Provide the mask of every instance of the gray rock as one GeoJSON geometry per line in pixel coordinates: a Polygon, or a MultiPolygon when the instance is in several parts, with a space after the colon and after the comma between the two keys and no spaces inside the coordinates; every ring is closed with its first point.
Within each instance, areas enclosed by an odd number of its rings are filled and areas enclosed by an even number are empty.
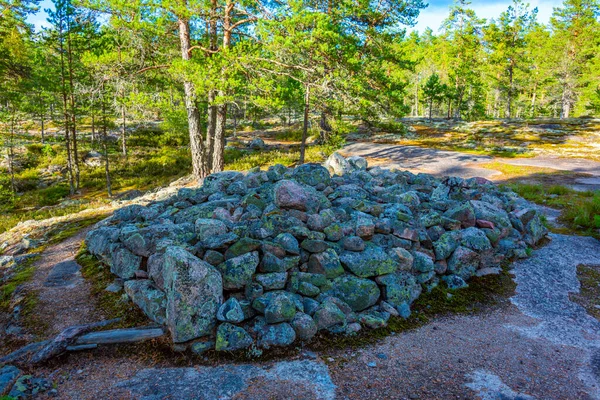
{"type": "Polygon", "coordinates": [[[295,331],[297,339],[304,341],[308,341],[312,339],[317,332],[317,326],[313,319],[309,315],[304,313],[298,312],[295,316],[293,320],[291,321],[291,325],[295,331]]]}
{"type": "Polygon", "coordinates": [[[179,247],[169,247],[165,253],[163,272],[164,287],[167,299],[166,319],[168,328],[175,343],[184,342],[210,334],[216,323],[216,313],[223,300],[223,281],[218,271],[212,266],[179,247]]]}
{"type": "Polygon", "coordinates": [[[398,265],[380,246],[370,245],[362,252],[342,252],[339,258],[343,266],[359,277],[369,277],[391,273],[397,270],[398,265]]]}
{"type": "Polygon", "coordinates": [[[241,327],[236,326],[229,323],[223,323],[217,328],[215,348],[216,351],[234,351],[250,347],[252,345],[253,341],[252,337],[248,333],[248,332],[241,327]]]}
{"type": "Polygon", "coordinates": [[[256,281],[266,290],[275,290],[282,289],[285,287],[287,280],[287,273],[281,272],[282,273],[277,273],[257,274],[255,277],[256,281]]]}
{"type": "Polygon", "coordinates": [[[342,326],[346,324],[346,316],[334,302],[330,300],[326,300],[318,307],[314,314],[314,320],[318,330],[328,329],[337,326],[342,326]]]}
{"type": "Polygon", "coordinates": [[[152,320],[160,324],[164,324],[166,321],[166,313],[167,299],[165,294],[162,290],[158,289],[154,283],[148,279],[144,279],[142,280],[132,280],[124,282],[124,288],[126,293],[137,306],[141,308],[144,313],[152,320]]]}
{"type": "Polygon", "coordinates": [[[246,253],[240,256],[232,258],[218,265],[217,268],[221,273],[223,278],[223,288],[227,290],[240,289],[242,288],[252,281],[252,278],[255,273],[258,266],[259,260],[258,252],[255,251],[250,253],[246,253]]]}
{"type": "Polygon", "coordinates": [[[10,365],[6,365],[0,368],[0,396],[6,395],[14,385],[18,378],[21,374],[21,371],[17,368],[10,365]]]}
{"type": "Polygon", "coordinates": [[[380,291],[376,283],[367,279],[362,279],[352,275],[345,275],[335,279],[333,282],[331,291],[332,295],[340,299],[346,303],[355,311],[361,311],[375,304],[379,299],[380,295],[380,291]]]}
{"type": "Polygon", "coordinates": [[[271,347],[281,347],[290,345],[296,340],[296,333],[290,324],[284,322],[273,325],[265,325],[258,333],[258,345],[263,348],[267,349],[271,347]]]}
{"type": "Polygon", "coordinates": [[[308,271],[312,273],[322,274],[329,279],[333,279],[345,273],[337,254],[333,249],[329,249],[321,253],[312,254],[309,259],[308,266],[308,271]]]}
{"type": "Polygon", "coordinates": [[[295,180],[304,184],[314,187],[321,185],[327,186],[331,183],[331,178],[329,173],[327,169],[319,164],[313,163],[307,163],[299,166],[294,169],[292,175],[295,180]]]}
{"type": "Polygon", "coordinates": [[[224,303],[220,306],[217,312],[217,319],[222,322],[241,323],[244,319],[244,313],[241,306],[239,302],[235,297],[231,297],[224,303]]]}
{"type": "Polygon", "coordinates": [[[214,219],[210,219],[198,218],[195,223],[195,229],[197,236],[198,240],[203,241],[208,239],[212,236],[223,235],[227,233],[227,226],[221,221],[214,219]]]}

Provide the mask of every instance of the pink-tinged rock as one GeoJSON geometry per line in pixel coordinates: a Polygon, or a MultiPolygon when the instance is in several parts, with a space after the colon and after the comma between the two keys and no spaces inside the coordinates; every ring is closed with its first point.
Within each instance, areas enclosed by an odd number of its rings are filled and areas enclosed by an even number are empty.
{"type": "Polygon", "coordinates": [[[483,220],[477,220],[476,223],[477,227],[481,228],[485,228],[494,229],[495,226],[494,225],[491,221],[483,220]]]}
{"type": "Polygon", "coordinates": [[[288,180],[282,180],[275,186],[275,203],[282,208],[289,208],[303,211],[307,211],[307,205],[310,200],[310,195],[304,187],[296,182],[288,180]]]}
{"type": "Polygon", "coordinates": [[[394,234],[399,237],[403,239],[409,240],[415,242],[419,240],[419,236],[417,231],[413,229],[406,228],[401,231],[394,231],[394,234]]]}
{"type": "Polygon", "coordinates": [[[481,177],[474,177],[473,180],[478,184],[488,184],[493,183],[493,182],[485,178],[481,177]]]}

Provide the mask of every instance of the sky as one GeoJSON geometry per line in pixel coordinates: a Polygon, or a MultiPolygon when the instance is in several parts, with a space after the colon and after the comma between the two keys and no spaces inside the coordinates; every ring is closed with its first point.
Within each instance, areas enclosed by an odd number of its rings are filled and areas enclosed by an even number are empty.
{"type": "MultiPolygon", "coordinates": [[[[453,2],[453,0],[430,0],[429,5],[426,9],[422,10],[415,27],[409,28],[408,31],[417,30],[422,33],[427,27],[432,28],[436,33],[443,20],[447,17],[449,7],[453,2]]],[[[507,0],[494,0],[490,1],[472,0],[470,7],[474,9],[479,17],[489,19],[498,17],[501,12],[506,10],[508,6],[513,1],[507,0]]],[[[538,7],[538,21],[544,23],[548,23],[554,8],[562,4],[562,0],[529,0],[531,7],[538,7]]],[[[52,7],[52,2],[49,0],[42,0],[39,12],[35,15],[30,17],[29,21],[35,25],[38,30],[44,26],[48,26],[46,19],[46,13],[42,10],[52,7]]]]}

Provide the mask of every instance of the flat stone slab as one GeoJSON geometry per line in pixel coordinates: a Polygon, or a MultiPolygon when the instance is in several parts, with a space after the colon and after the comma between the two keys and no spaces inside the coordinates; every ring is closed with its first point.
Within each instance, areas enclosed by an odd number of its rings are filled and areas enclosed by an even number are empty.
{"type": "Polygon", "coordinates": [[[80,271],[81,267],[78,263],[73,260],[59,262],[53,267],[45,281],[43,286],[50,287],[63,287],[74,286],[82,279],[80,271]]]}
{"type": "Polygon", "coordinates": [[[180,368],[157,368],[145,369],[139,372],[131,379],[117,384],[115,388],[128,390],[136,399],[155,400],[170,398],[181,400],[206,400],[240,398],[262,398],[262,388],[277,386],[289,398],[331,400],[335,398],[335,386],[330,378],[327,366],[321,363],[309,360],[279,362],[268,368],[248,364],[240,365],[230,365],[214,367],[180,368]],[[245,392],[249,397],[244,397],[245,392]]]}
{"type": "Polygon", "coordinates": [[[465,385],[474,391],[475,391],[481,400],[535,400],[534,397],[521,393],[516,392],[502,382],[499,377],[491,373],[482,370],[478,370],[470,375],[472,382],[465,385]]]}

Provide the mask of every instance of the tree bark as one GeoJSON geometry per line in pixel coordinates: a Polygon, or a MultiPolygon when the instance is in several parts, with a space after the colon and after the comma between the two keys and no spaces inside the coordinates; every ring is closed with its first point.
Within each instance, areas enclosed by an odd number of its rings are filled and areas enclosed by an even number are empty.
{"type": "Polygon", "coordinates": [[[70,122],[67,95],[66,80],[65,76],[64,53],[63,39],[62,20],[58,32],[59,36],[60,67],[61,75],[61,87],[63,103],[65,136],[65,143],[67,154],[67,167],[69,178],[70,194],[75,194],[73,171],[71,150],[70,135],[69,133],[70,129],[70,122]]]}
{"type": "Polygon", "coordinates": [[[75,172],[75,190],[78,190],[80,186],[80,173],[78,155],[77,135],[76,120],[76,110],[74,93],[73,70],[72,48],[70,26],[69,20],[67,18],[67,52],[68,58],[69,80],[69,95],[71,111],[71,134],[72,144],[73,164],[75,172]]]}
{"type": "MultiPolygon", "coordinates": [[[[206,158],[208,172],[213,170],[213,159],[216,127],[217,121],[217,107],[214,103],[216,96],[216,91],[212,89],[208,91],[207,130],[206,139],[206,158]]],[[[209,49],[214,52],[217,51],[218,46],[217,39],[217,18],[216,14],[218,5],[217,0],[211,0],[210,20],[208,22],[209,49]]],[[[212,58],[212,52],[207,55],[212,58]]]]}
{"type": "Polygon", "coordinates": [[[212,163],[212,172],[218,172],[223,171],[224,167],[224,157],[225,137],[225,133],[227,113],[227,103],[218,105],[217,110],[217,119],[215,129],[215,133],[213,145],[214,145],[212,163]]]}
{"type": "MultiPolygon", "coordinates": [[[[204,178],[208,173],[206,162],[204,144],[201,131],[200,120],[200,114],[195,101],[196,97],[195,88],[192,82],[184,78],[185,107],[187,111],[188,125],[193,174],[197,178],[204,178]]],[[[189,61],[191,57],[189,50],[190,48],[190,40],[189,21],[183,18],[179,18],[178,22],[181,52],[183,61],[189,61]]]]}
{"type": "Polygon", "coordinates": [[[509,120],[512,116],[512,103],[513,87],[514,83],[513,72],[513,67],[511,64],[509,67],[509,88],[507,96],[507,114],[506,116],[509,120]]]}
{"type": "Polygon", "coordinates": [[[124,90],[123,88],[121,99],[122,99],[121,116],[122,120],[121,129],[121,135],[122,155],[127,158],[126,134],[126,111],[124,101],[124,90]]]}
{"type": "Polygon", "coordinates": [[[106,103],[104,93],[104,83],[102,83],[102,118],[103,122],[102,126],[103,140],[103,146],[105,162],[105,172],[107,193],[108,197],[112,197],[112,191],[110,173],[109,163],[108,148],[107,125],[106,112],[106,103]]]}
{"type": "Polygon", "coordinates": [[[302,139],[300,151],[300,155],[299,164],[303,164],[305,161],[305,156],[306,142],[308,134],[308,124],[309,110],[310,88],[308,85],[305,85],[304,107],[303,128],[302,139]]]}

